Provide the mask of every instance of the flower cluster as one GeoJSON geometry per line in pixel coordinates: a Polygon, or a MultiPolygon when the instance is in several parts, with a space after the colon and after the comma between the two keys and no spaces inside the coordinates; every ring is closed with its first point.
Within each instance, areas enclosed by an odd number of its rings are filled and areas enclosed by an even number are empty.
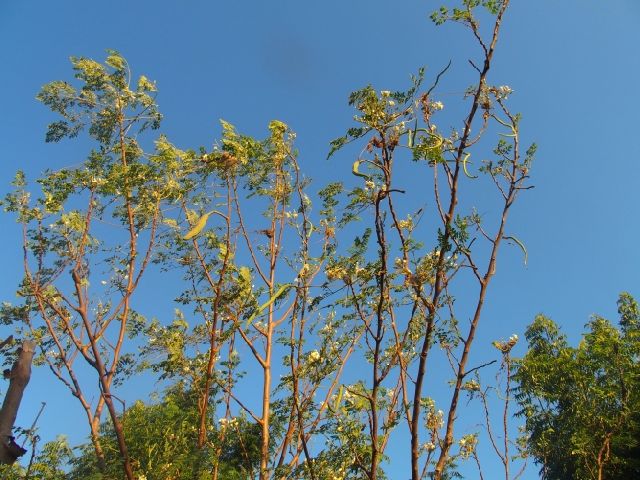
{"type": "Polygon", "coordinates": [[[310,352],[308,356],[309,360],[310,363],[314,363],[321,362],[322,360],[322,358],[320,354],[317,350],[314,350],[310,352]]]}
{"type": "Polygon", "coordinates": [[[441,409],[437,411],[429,411],[427,415],[427,419],[426,424],[427,428],[431,430],[436,430],[442,428],[444,425],[444,413],[441,409]]]}
{"type": "Polygon", "coordinates": [[[413,219],[409,216],[408,215],[407,219],[398,221],[398,226],[400,229],[407,230],[412,230],[414,226],[413,221],[413,219]]]}
{"type": "Polygon", "coordinates": [[[423,444],[423,449],[429,452],[430,452],[436,449],[436,446],[434,442],[430,441],[423,444]]]}
{"type": "Polygon", "coordinates": [[[517,334],[512,334],[507,341],[493,341],[492,344],[494,347],[504,353],[509,353],[513,347],[517,344],[519,338],[517,334]]]}
{"type": "Polygon", "coordinates": [[[493,89],[493,92],[497,99],[506,99],[513,91],[511,87],[504,85],[493,89]]]}
{"type": "Polygon", "coordinates": [[[387,90],[382,90],[380,93],[381,98],[388,99],[387,102],[389,106],[395,106],[395,102],[389,98],[391,95],[391,91],[387,90]]]}
{"type": "Polygon", "coordinates": [[[343,465],[335,471],[336,472],[332,475],[331,480],[344,480],[345,478],[346,471],[346,467],[343,465]]]}
{"type": "Polygon", "coordinates": [[[464,458],[469,458],[475,451],[477,444],[477,434],[469,434],[464,436],[460,439],[458,443],[460,447],[460,455],[464,458]]]}
{"type": "Polygon", "coordinates": [[[223,417],[218,420],[220,427],[221,430],[224,430],[228,428],[237,428],[238,424],[238,422],[237,418],[233,417],[228,419],[228,418],[223,417]]]}
{"type": "Polygon", "coordinates": [[[348,279],[349,278],[347,270],[343,266],[339,265],[334,265],[326,268],[325,273],[329,281],[341,279],[348,279]]]}
{"type": "Polygon", "coordinates": [[[469,380],[462,385],[462,389],[471,392],[480,390],[480,384],[475,380],[469,380]]]}

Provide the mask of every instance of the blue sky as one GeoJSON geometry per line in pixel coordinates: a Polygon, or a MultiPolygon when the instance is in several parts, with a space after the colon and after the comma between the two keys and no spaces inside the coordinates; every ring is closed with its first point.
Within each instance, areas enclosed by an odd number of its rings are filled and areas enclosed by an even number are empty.
{"type": "MultiPolygon", "coordinates": [[[[352,114],[346,103],[349,92],[370,83],[377,89],[404,89],[419,66],[428,66],[428,76],[453,59],[451,72],[443,81],[441,91],[446,104],[448,94],[464,90],[471,71],[466,61],[478,53],[469,32],[456,25],[434,28],[427,16],[440,2],[411,0],[276,1],[170,1],[50,2],[6,0],[0,5],[0,54],[2,58],[0,136],[0,190],[7,191],[15,170],[22,167],[32,179],[45,168],[57,168],[80,161],[87,150],[81,142],[44,143],[44,131],[52,115],[33,98],[44,83],[70,77],[69,55],[103,59],[107,47],[122,52],[136,72],[158,81],[160,109],[166,117],[161,130],[179,147],[210,146],[219,135],[218,118],[224,118],[248,134],[264,135],[268,121],[276,118],[286,122],[297,132],[302,166],[318,185],[348,174],[353,158],[338,155],[327,164],[328,142],[350,127],[352,114]]],[[[528,245],[529,263],[524,267],[518,249],[505,249],[489,298],[486,325],[478,340],[488,345],[495,325],[501,336],[522,332],[537,313],[544,312],[560,323],[573,341],[577,341],[583,325],[594,312],[615,320],[615,300],[623,289],[640,296],[637,279],[640,263],[638,244],[639,167],[637,114],[640,110],[640,3],[636,0],[514,0],[506,19],[490,82],[513,87],[512,107],[523,114],[522,129],[524,140],[537,142],[539,148],[531,179],[536,187],[521,198],[510,220],[511,229],[528,245]]],[[[20,272],[19,229],[10,215],[0,216],[2,259],[5,273],[0,280],[0,299],[12,301],[20,272]]],[[[24,425],[31,422],[42,400],[76,409],[66,391],[47,380],[47,372],[35,371],[19,416],[24,425]]],[[[82,438],[84,426],[77,420],[61,421],[53,406],[48,406],[41,423],[44,438],[67,432],[74,439],[82,438]]]]}

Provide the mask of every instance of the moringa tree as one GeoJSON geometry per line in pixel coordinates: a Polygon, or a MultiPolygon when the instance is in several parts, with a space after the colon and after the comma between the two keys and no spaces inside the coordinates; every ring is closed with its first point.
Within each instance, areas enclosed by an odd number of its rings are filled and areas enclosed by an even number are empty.
{"type": "Polygon", "coordinates": [[[127,62],[117,53],[110,51],[104,64],[85,58],[71,58],[76,86],[61,80],[44,85],[37,98],[62,118],[50,124],[46,136],[47,142],[56,142],[68,137],[76,137],[85,129],[96,144],[85,160],[76,165],[48,171],[37,180],[42,192],[33,200],[23,172],[18,172],[14,182],[15,190],[5,197],[5,209],[16,214],[23,231],[24,276],[17,294],[25,300],[20,306],[4,306],[4,321],[17,321],[21,333],[37,342],[41,359],[79,401],[85,412],[98,462],[105,458],[98,431],[105,406],[114,426],[126,477],[134,479],[118,410],[118,398],[114,389],[133,360],[126,346],[128,335],[135,331],[140,315],[132,308],[132,299],[151,260],[158,237],[163,205],[177,200],[182,194],[177,179],[183,176],[181,163],[175,158],[168,159],[162,153],[166,140],[158,139],[158,154],[147,155],[142,148],[140,135],[148,129],[158,129],[161,117],[154,100],[155,85],[142,75],[134,82],[127,62]],[[95,373],[92,379],[80,374],[87,367],[95,373]],[[98,400],[92,406],[90,398],[97,394],[98,400]]]}
{"type": "Polygon", "coordinates": [[[360,178],[361,184],[350,191],[348,208],[340,224],[345,225],[363,215],[368,226],[357,239],[350,255],[333,258],[326,273],[333,285],[342,285],[345,296],[333,305],[340,305],[352,321],[359,321],[364,329],[364,355],[370,366],[370,376],[344,388],[349,395],[333,421],[337,443],[356,453],[356,467],[369,479],[378,478],[380,465],[393,428],[402,421],[409,430],[412,480],[418,480],[428,475],[438,480],[445,477],[457,458],[469,458],[476,440],[463,436],[458,452],[453,452],[460,397],[470,376],[480,367],[469,364],[491,280],[495,276],[499,250],[506,241],[525,249],[523,245],[507,228],[507,220],[518,195],[526,189],[536,145],[521,153],[520,116],[510,111],[506,102],[513,89],[492,83],[489,75],[509,1],[484,1],[466,0],[457,8],[442,7],[431,16],[437,25],[449,22],[461,23],[470,30],[480,50],[480,59],[469,61],[475,78],[462,97],[469,100],[461,122],[445,116],[444,105],[438,97],[440,82],[449,65],[438,74],[428,88],[423,88],[423,70],[415,78],[408,92],[378,91],[369,86],[352,94],[350,104],[356,108],[356,126],[334,141],[331,153],[356,140],[365,143],[352,165],[353,174],[360,178]],[[447,407],[440,410],[425,388],[443,360],[450,369],[452,387],[447,407]],[[483,153],[488,132],[499,134],[492,152],[483,153]],[[408,178],[421,178],[421,182],[410,191],[408,178]],[[488,30],[481,28],[480,19],[490,22],[488,30]],[[345,424],[356,425],[345,435],[345,424]],[[436,345],[444,352],[444,360],[439,354],[436,345]]]}
{"type": "MultiPolygon", "coordinates": [[[[413,479],[453,475],[455,462],[473,456],[476,436],[454,436],[460,398],[478,366],[469,362],[501,246],[506,242],[525,247],[507,228],[508,216],[519,194],[526,189],[535,146],[521,154],[519,119],[506,105],[512,88],[491,82],[490,71],[509,0],[464,0],[459,8],[442,8],[432,16],[435,23],[458,22],[469,28],[479,48],[480,60],[471,61],[472,86],[460,95],[465,112],[461,119],[448,115],[439,93],[449,67],[432,76],[428,87],[422,69],[407,91],[360,89],[350,96],[357,124],[332,143],[330,156],[347,155],[346,180],[329,183],[315,195],[303,173],[304,158],[295,149],[295,134],[283,121],[270,121],[266,138],[253,138],[222,121],[222,136],[210,149],[181,150],[160,136],[153,152],[144,153],[141,133],[159,124],[153,84],[142,76],[133,88],[128,64],[113,51],[103,65],[87,59],[72,59],[79,86],[57,81],[45,87],[39,98],[64,118],[49,126],[48,141],[79,135],[84,125],[97,145],[83,164],[46,173],[40,180],[43,195],[32,203],[22,173],[5,203],[23,225],[25,278],[19,290],[25,304],[5,309],[5,318],[19,321],[24,333],[38,341],[42,359],[79,400],[88,418],[98,469],[112,471],[114,458],[105,454],[104,443],[116,444],[127,478],[161,476],[168,461],[161,453],[129,448],[127,437],[145,428],[117,410],[117,382],[137,368],[151,372],[190,395],[189,419],[193,430],[182,436],[196,446],[185,458],[205,459],[212,479],[227,477],[229,443],[249,430],[253,438],[235,448],[240,474],[259,479],[385,478],[385,458],[394,435],[404,441],[413,479]],[[149,320],[133,309],[132,300],[148,269],[156,267],[182,276],[173,321],[149,320]],[[143,334],[142,361],[136,365],[128,335],[143,334]],[[77,371],[81,362],[96,375],[87,382],[77,371]],[[100,420],[106,405],[112,427],[101,431],[100,420]],[[86,400],[97,380],[99,401],[93,406],[86,400]],[[362,142],[359,154],[345,151],[350,142],[362,142]],[[450,390],[439,374],[443,371],[452,377],[450,390]],[[500,136],[489,148],[487,134],[500,136]]],[[[126,412],[140,418],[162,411],[137,405],[126,412]]],[[[506,450],[503,461],[508,478],[509,462],[506,450]]]]}

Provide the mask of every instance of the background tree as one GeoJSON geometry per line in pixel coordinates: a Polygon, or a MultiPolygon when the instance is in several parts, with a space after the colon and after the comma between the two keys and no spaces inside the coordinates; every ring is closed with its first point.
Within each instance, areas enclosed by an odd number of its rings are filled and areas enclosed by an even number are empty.
{"type": "MultiPolygon", "coordinates": [[[[68,477],[68,467],[74,456],[73,451],[71,447],[64,436],[60,436],[52,441],[47,442],[37,451],[33,450],[28,466],[24,467],[17,463],[10,465],[0,465],[0,474],[4,480],[22,480],[26,479],[37,480],[66,480],[68,477]]],[[[122,476],[122,462],[120,462],[120,479],[122,476]]],[[[92,453],[95,461],[95,452],[92,453]]]]}
{"type": "Polygon", "coordinates": [[[624,293],[619,297],[618,306],[620,317],[618,329],[602,317],[596,316],[586,325],[587,329],[583,339],[577,347],[571,347],[557,325],[550,318],[539,315],[526,331],[529,351],[519,362],[516,376],[518,400],[522,408],[521,413],[525,418],[530,452],[541,467],[541,473],[544,479],[628,479],[640,476],[640,427],[638,412],[640,407],[640,312],[637,302],[628,294],[624,293]]]}
{"type": "MultiPolygon", "coordinates": [[[[152,404],[137,402],[127,410],[123,418],[123,428],[128,441],[129,453],[133,467],[139,478],[150,480],[211,479],[215,469],[221,478],[232,480],[248,479],[259,464],[260,441],[259,426],[242,418],[235,419],[230,425],[223,422],[210,426],[206,437],[207,448],[198,448],[199,398],[194,392],[183,391],[179,384],[167,390],[159,401],[152,404]]],[[[81,448],[80,455],[70,461],[69,479],[121,479],[122,466],[114,430],[110,422],[102,424],[102,439],[106,454],[105,460],[106,468],[100,472],[90,444],[81,448]]]]}
{"type": "MultiPolygon", "coordinates": [[[[170,387],[153,405],[137,402],[126,410],[122,418],[122,425],[127,441],[130,460],[138,478],[150,480],[211,479],[213,470],[218,470],[221,479],[240,480],[252,478],[251,472],[256,471],[260,460],[260,426],[240,417],[228,424],[223,421],[209,428],[206,441],[215,448],[199,448],[197,443],[198,435],[198,395],[182,390],[180,384],[170,387]]],[[[30,460],[27,467],[16,465],[0,467],[3,480],[15,480],[27,478],[38,480],[73,479],[82,480],[114,480],[122,478],[122,463],[116,435],[112,423],[108,420],[101,425],[101,443],[105,454],[103,465],[99,465],[92,442],[71,449],[64,437],[45,443],[30,460]]]]}

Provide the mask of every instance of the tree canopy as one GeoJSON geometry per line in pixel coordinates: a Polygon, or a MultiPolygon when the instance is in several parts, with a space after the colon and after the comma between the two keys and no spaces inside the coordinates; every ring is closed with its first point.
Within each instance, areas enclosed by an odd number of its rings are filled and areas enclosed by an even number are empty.
{"type": "Polygon", "coordinates": [[[594,316],[588,323],[582,340],[577,347],[571,347],[556,323],[544,316],[539,315],[527,330],[528,352],[518,363],[516,378],[518,385],[517,397],[522,407],[521,415],[525,416],[531,453],[540,465],[543,479],[628,479],[640,476],[640,325],[640,312],[637,302],[628,294],[622,294],[618,300],[619,324],[618,328],[602,317],[594,316]]]}

